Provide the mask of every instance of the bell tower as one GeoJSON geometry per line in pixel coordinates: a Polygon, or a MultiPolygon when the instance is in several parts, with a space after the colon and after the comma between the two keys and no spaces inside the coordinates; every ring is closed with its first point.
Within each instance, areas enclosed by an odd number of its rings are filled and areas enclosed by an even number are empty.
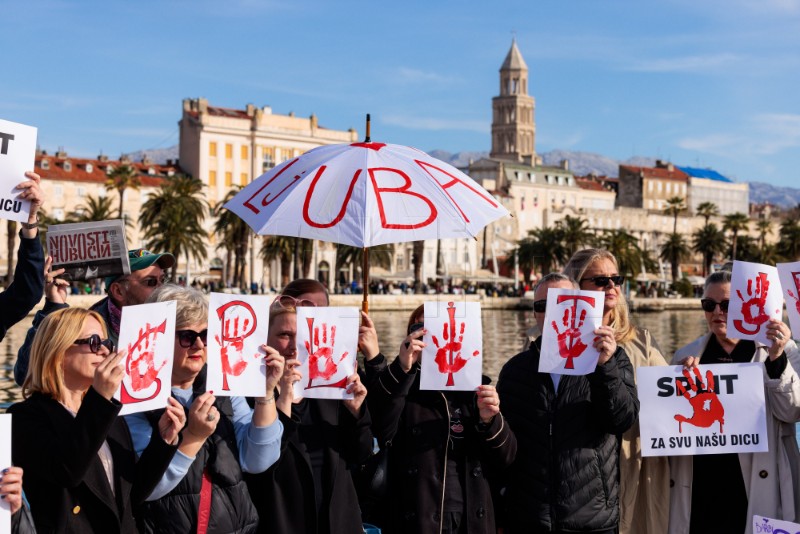
{"type": "Polygon", "coordinates": [[[514,40],[512,40],[512,45],[500,69],[500,95],[493,98],[492,145],[490,157],[535,164],[535,124],[534,117],[535,103],[534,98],[528,95],[528,68],[514,40]]]}

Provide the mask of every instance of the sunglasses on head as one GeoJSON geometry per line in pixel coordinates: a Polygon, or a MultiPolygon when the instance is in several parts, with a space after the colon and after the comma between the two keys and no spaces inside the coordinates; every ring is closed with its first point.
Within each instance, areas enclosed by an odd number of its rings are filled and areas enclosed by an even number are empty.
{"type": "Polygon", "coordinates": [[[275,307],[289,309],[300,307],[313,307],[317,305],[313,301],[306,299],[297,299],[291,296],[287,295],[278,295],[273,302],[271,306],[275,307]]]}
{"type": "Polygon", "coordinates": [[[601,288],[607,287],[610,281],[614,283],[615,286],[620,286],[624,281],[625,277],[622,275],[616,275],[614,276],[599,276],[584,278],[581,279],[581,282],[587,281],[591,281],[596,287],[601,288]]]}
{"type": "Polygon", "coordinates": [[[533,308],[534,312],[539,313],[545,313],[546,311],[546,306],[547,302],[546,298],[541,300],[537,300],[533,302],[533,308]]]}
{"type": "Polygon", "coordinates": [[[205,329],[200,332],[196,332],[195,330],[176,330],[175,334],[182,348],[188,348],[194,345],[198,336],[205,346],[207,346],[207,329],[205,329]]]}
{"type": "Polygon", "coordinates": [[[727,313],[729,308],[729,299],[722,300],[720,303],[710,298],[704,298],[700,300],[702,309],[706,312],[713,313],[718,304],[722,313],[727,313]]]}
{"type": "Polygon", "coordinates": [[[97,353],[101,347],[106,347],[110,352],[114,352],[115,348],[114,343],[111,339],[101,339],[98,334],[93,334],[89,337],[75,340],[73,344],[80,345],[88,345],[92,353],[97,353]]]}

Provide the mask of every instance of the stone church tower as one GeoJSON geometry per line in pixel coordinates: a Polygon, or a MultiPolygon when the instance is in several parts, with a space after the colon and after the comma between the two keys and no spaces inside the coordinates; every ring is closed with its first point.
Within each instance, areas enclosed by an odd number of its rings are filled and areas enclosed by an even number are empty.
{"type": "Polygon", "coordinates": [[[535,107],[534,98],[528,95],[528,68],[514,40],[503,64],[500,69],[500,95],[492,99],[493,110],[491,158],[519,161],[529,164],[536,164],[534,111],[535,107]]]}

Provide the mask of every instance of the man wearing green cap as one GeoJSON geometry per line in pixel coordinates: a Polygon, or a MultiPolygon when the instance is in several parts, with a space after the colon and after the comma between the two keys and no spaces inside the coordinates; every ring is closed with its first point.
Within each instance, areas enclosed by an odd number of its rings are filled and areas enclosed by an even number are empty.
{"type": "MultiPolygon", "coordinates": [[[[174,256],[168,253],[157,254],[143,249],[129,250],[130,274],[105,278],[105,287],[108,295],[90,308],[99,313],[105,320],[110,338],[116,346],[118,340],[122,307],[130,305],[142,304],[154,290],[166,281],[165,271],[174,266],[175,262],[174,256]]],[[[50,273],[50,263],[48,260],[45,272],[45,304],[42,310],[37,313],[26,336],[25,342],[19,350],[17,360],[14,367],[14,378],[16,383],[21,386],[27,374],[31,344],[38,327],[47,315],[59,309],[68,307],[66,300],[68,282],[54,277],[54,273],[50,273]]]]}

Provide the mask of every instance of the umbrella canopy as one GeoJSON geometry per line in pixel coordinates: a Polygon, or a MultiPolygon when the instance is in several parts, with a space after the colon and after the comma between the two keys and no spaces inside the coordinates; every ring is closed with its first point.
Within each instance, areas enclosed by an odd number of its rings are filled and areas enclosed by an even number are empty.
{"type": "Polygon", "coordinates": [[[318,147],[267,172],[246,187],[224,206],[238,215],[258,234],[295,236],[362,247],[428,239],[475,237],[483,227],[509,213],[494,197],[461,171],[416,149],[399,145],[369,142],[318,147]]]}

